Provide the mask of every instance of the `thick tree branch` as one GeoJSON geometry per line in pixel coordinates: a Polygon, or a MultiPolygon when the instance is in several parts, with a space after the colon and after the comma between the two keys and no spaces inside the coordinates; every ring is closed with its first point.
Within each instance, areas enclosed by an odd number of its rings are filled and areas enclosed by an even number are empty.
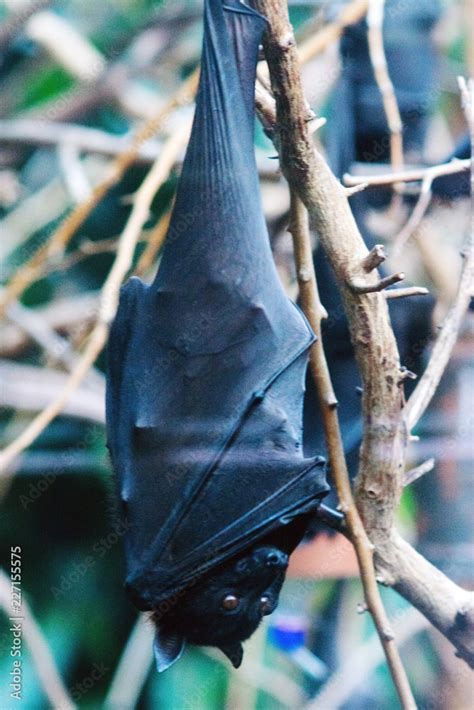
{"type": "Polygon", "coordinates": [[[255,5],[270,21],[266,50],[278,114],[277,135],[282,169],[292,188],[305,203],[324,249],[334,270],[342,295],[363,385],[363,410],[364,432],[356,490],[358,508],[370,539],[375,547],[375,561],[380,574],[415,606],[454,644],[460,655],[470,663],[474,662],[474,642],[472,638],[473,595],[461,589],[428,563],[394,532],[394,516],[403,486],[404,461],[407,433],[402,410],[404,405],[399,357],[384,293],[357,294],[350,290],[348,282],[363,277],[369,285],[380,280],[376,271],[367,274],[363,267],[368,254],[349,207],[345,192],[311,142],[305,121],[306,107],[302,92],[296,49],[287,41],[292,32],[287,17],[286,3],[281,0],[256,0],[255,5]]]}
{"type": "MultiPolygon", "coordinates": [[[[381,313],[379,326],[386,319],[385,337],[387,341],[386,352],[392,351],[392,362],[385,364],[399,369],[398,356],[394,337],[389,325],[386,303],[383,297],[374,295],[354,297],[349,284],[362,277],[366,285],[376,287],[379,282],[376,272],[366,274],[367,250],[359,234],[347,201],[344,189],[332,174],[322,158],[314,150],[306,125],[306,104],[302,91],[297,54],[291,39],[293,35],[287,12],[287,4],[282,0],[259,0],[255,4],[271,23],[264,43],[277,109],[276,134],[282,168],[292,188],[303,199],[313,219],[321,241],[343,286],[343,294],[351,312],[354,331],[363,337],[358,359],[366,360],[372,349],[366,314],[357,302],[358,298],[369,306],[373,298],[381,313]],[[345,243],[348,252],[339,253],[340,242],[345,243]],[[353,255],[353,262],[349,264],[345,254],[353,255]]],[[[352,497],[337,419],[331,415],[335,402],[320,342],[312,351],[312,367],[316,372],[316,382],[323,409],[324,423],[332,465],[338,481],[337,485],[348,524],[348,528],[358,557],[367,605],[373,616],[403,708],[416,708],[406,675],[393,640],[393,635],[379,596],[372,561],[372,546],[367,538],[352,497]]],[[[299,203],[293,197],[293,222],[298,217],[297,226],[294,225],[298,279],[303,288],[302,301],[316,331],[320,331],[320,311],[312,264],[309,235],[297,234],[302,225],[299,203]]],[[[402,400],[398,382],[394,386],[397,397],[392,407],[398,414],[390,418],[390,412],[380,411],[378,418],[393,437],[394,458],[401,446],[400,412],[402,400]]],[[[382,430],[376,419],[369,440],[369,455],[372,438],[378,446],[382,430]]],[[[369,382],[369,396],[375,397],[379,394],[373,382],[369,382]]],[[[376,352],[383,371],[382,352],[376,352]]],[[[397,488],[393,496],[397,501],[400,492],[397,488]]],[[[367,367],[366,362],[359,362],[360,367],[367,367]]],[[[383,435],[388,444],[389,436],[383,435]]]]}

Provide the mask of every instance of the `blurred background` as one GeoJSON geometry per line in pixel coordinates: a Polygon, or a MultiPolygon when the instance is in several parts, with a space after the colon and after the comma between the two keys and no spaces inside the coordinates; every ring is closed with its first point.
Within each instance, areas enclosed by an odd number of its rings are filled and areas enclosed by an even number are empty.
{"type": "MultiPolygon", "coordinates": [[[[115,513],[114,492],[104,433],[104,357],[101,353],[63,410],[28,449],[0,474],[1,540],[0,613],[0,708],[82,707],[203,709],[396,708],[398,704],[370,618],[361,611],[362,592],[353,553],[344,538],[319,532],[295,552],[279,608],[247,644],[244,663],[239,672],[208,649],[189,649],[179,663],[159,677],[152,666],[150,624],[140,620],[123,593],[122,529],[115,513]],[[24,624],[21,701],[10,698],[11,642],[9,611],[11,548],[21,547],[24,624]]],[[[47,244],[66,213],[89,199],[95,186],[108,177],[139,127],[154,119],[199,64],[202,2],[153,0],[3,0],[0,4],[0,240],[2,289],[21,273],[37,249],[47,244]]],[[[7,306],[0,325],[0,441],[2,448],[14,440],[62,389],[97,318],[100,290],[115,259],[118,239],[130,214],[134,195],[170,135],[185,131],[193,111],[192,102],[179,102],[80,226],[60,249],[43,255],[40,268],[7,306]]],[[[470,156],[457,76],[473,76],[472,2],[386,0],[383,28],[385,51],[403,125],[404,164],[412,168],[470,156]]],[[[314,137],[337,176],[390,173],[390,136],[367,45],[366,2],[289,2],[301,55],[307,98],[316,115],[328,119],[314,137]],[[350,7],[353,22],[342,35],[334,24],[350,7]]],[[[468,313],[453,358],[409,452],[413,468],[433,458],[429,472],[405,489],[399,514],[401,530],[423,554],[463,587],[473,585],[472,475],[474,412],[473,317],[468,313]]],[[[400,191],[372,188],[352,198],[353,209],[366,240],[386,243],[393,269],[406,271],[409,282],[430,288],[429,305],[419,311],[410,298],[392,314],[407,368],[420,373],[430,350],[430,342],[456,292],[461,263],[460,252],[469,227],[469,179],[466,172],[432,182],[432,199],[417,224],[406,226],[420,196],[420,182],[410,183],[400,191]]],[[[471,674],[446,641],[393,591],[382,590],[420,709],[468,709],[474,698],[471,674]]],[[[277,267],[290,297],[298,299],[290,236],[287,231],[289,200],[270,139],[257,122],[255,141],[264,205],[277,267]]],[[[184,152],[184,144],[172,169],[153,200],[137,246],[132,269],[148,280],[155,272],[184,152]]],[[[343,316],[314,237],[321,298],[330,315],[324,331],[334,376],[338,379],[338,344],[344,341],[343,316]]],[[[309,391],[306,407],[307,446],[324,454],[322,438],[315,437],[314,404],[309,391]]],[[[346,448],[351,469],[355,472],[360,432],[346,448]]],[[[357,408],[350,411],[357,430],[357,408]]]]}

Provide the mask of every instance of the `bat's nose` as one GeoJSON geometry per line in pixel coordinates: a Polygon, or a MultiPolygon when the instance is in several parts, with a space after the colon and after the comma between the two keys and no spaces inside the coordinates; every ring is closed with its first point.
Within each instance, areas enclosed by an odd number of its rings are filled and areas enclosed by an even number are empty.
{"type": "Polygon", "coordinates": [[[288,563],[288,555],[276,549],[271,551],[267,554],[266,561],[266,565],[270,567],[286,567],[288,563]]]}

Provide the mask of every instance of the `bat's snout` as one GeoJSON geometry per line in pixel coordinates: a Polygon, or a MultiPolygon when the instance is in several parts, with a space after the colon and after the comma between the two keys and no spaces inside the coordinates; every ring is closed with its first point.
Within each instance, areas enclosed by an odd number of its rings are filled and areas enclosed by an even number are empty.
{"type": "Polygon", "coordinates": [[[288,564],[288,555],[281,551],[276,549],[269,551],[266,557],[265,563],[268,567],[279,568],[285,568],[288,564]]]}

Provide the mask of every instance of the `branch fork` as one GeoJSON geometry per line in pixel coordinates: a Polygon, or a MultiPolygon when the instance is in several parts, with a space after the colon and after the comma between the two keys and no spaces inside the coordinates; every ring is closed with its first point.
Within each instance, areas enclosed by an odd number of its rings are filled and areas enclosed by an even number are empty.
{"type": "Polygon", "coordinates": [[[363,279],[355,277],[348,281],[348,286],[353,293],[359,295],[379,292],[405,279],[405,275],[403,272],[400,272],[380,279],[376,282],[371,284],[367,283],[363,279]]]}

